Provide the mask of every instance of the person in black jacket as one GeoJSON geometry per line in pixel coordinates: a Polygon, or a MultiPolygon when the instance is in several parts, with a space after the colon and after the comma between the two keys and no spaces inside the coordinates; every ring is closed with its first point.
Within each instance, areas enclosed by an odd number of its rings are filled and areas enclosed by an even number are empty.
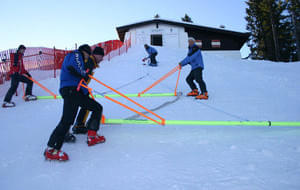
{"type": "MultiPolygon", "coordinates": [[[[90,76],[91,75],[94,75],[94,69],[98,68],[99,67],[99,63],[103,60],[104,52],[104,50],[100,47],[96,47],[93,52],[91,56],[90,56],[86,65],[86,67],[89,71],[90,76]]],[[[74,134],[85,134],[87,131],[87,129],[85,125],[87,118],[89,114],[89,111],[85,109],[80,109],[79,113],[77,117],[76,122],[73,128],[72,129],[74,134]]],[[[88,85],[90,82],[90,77],[87,82],[88,85]]]]}
{"type": "Polygon", "coordinates": [[[85,70],[85,66],[84,59],[88,59],[88,58],[91,53],[91,48],[87,45],[81,45],[79,49],[67,54],[62,65],[60,79],[60,90],[59,90],[64,102],[63,107],[63,112],[61,120],[52,133],[47,144],[48,148],[45,150],[44,155],[47,160],[54,160],[65,161],[69,159],[68,155],[64,152],[60,151],[62,146],[66,135],[74,121],[79,107],[92,111],[91,117],[87,123],[88,131],[87,143],[89,147],[96,144],[105,142],[105,136],[100,136],[96,133],[99,130],[102,113],[103,108],[98,102],[88,96],[88,91],[86,88],[79,86],[79,85],[83,78],[85,81],[88,80],[88,71],[85,70]]]}
{"type": "MultiPolygon", "coordinates": [[[[100,47],[96,47],[93,51],[93,52],[85,62],[85,70],[87,70],[89,75],[94,75],[94,70],[99,67],[99,63],[103,60],[104,52],[104,50],[100,47]]],[[[81,108],[77,117],[75,124],[72,129],[73,133],[76,134],[86,134],[88,131],[88,127],[87,129],[86,124],[87,118],[90,112],[89,110],[82,108],[81,108]]],[[[69,131],[66,135],[65,140],[65,142],[74,142],[76,141],[76,137],[71,133],[69,131]]],[[[90,82],[90,78],[86,81],[88,85],[90,82]]]]}

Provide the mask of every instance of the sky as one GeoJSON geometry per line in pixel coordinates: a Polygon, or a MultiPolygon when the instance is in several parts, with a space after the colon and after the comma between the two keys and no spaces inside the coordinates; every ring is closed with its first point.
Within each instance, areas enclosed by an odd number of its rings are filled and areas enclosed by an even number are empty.
{"type": "Polygon", "coordinates": [[[55,47],[61,49],[74,49],[75,43],[80,44],[87,43],[91,45],[108,40],[118,39],[116,27],[140,21],[152,19],[158,13],[162,19],[169,19],[177,21],[187,13],[192,19],[195,24],[213,27],[218,27],[225,24],[226,29],[243,32],[246,32],[246,27],[245,14],[246,5],[244,0],[151,0],[49,0],[0,0],[0,16],[1,20],[0,31],[0,51],[12,48],[16,48],[19,44],[23,44],[28,47],[55,47]]]}

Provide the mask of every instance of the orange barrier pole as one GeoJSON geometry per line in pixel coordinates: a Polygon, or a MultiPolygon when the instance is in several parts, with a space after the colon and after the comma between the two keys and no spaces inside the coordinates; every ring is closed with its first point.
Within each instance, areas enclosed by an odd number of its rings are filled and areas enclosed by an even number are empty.
{"type": "Polygon", "coordinates": [[[35,80],[31,77],[26,77],[32,81],[44,90],[50,94],[55,98],[53,99],[56,99],[56,95],[44,86],[35,80]]]}
{"type": "Polygon", "coordinates": [[[115,100],[107,96],[103,96],[108,99],[109,99],[109,100],[114,102],[132,111],[150,120],[158,124],[163,124],[159,122],[140,112],[134,109],[129,107],[122,103],[117,101],[118,100],[115,100]]]}
{"type": "MultiPolygon", "coordinates": [[[[81,86],[87,89],[88,89],[89,94],[90,94],[93,99],[94,101],[95,99],[95,98],[92,93],[92,88],[89,87],[81,83],[86,81],[83,79],[82,79],[79,84],[77,88],[77,91],[79,91],[80,87],[81,86]]],[[[105,117],[103,113],[100,121],[102,123],[100,124],[105,124],[105,117]]]]}
{"type": "Polygon", "coordinates": [[[78,85],[77,87],[77,91],[81,90],[80,89],[80,86],[83,84],[81,83],[85,81],[83,78],[78,85]]]}
{"type": "Polygon", "coordinates": [[[139,93],[138,94],[139,97],[142,93],[143,94],[158,84],[163,80],[164,80],[171,75],[176,72],[179,68],[179,66],[177,66],[169,72],[158,80],[151,85],[143,91],[139,93]]]}
{"type": "Polygon", "coordinates": [[[102,113],[101,124],[105,124],[105,119],[106,119],[104,115],[102,113]]]}
{"type": "Polygon", "coordinates": [[[46,53],[42,52],[42,54],[52,56],[56,56],[54,54],[46,53]]]}
{"type": "Polygon", "coordinates": [[[23,56],[23,58],[27,58],[40,55],[41,54],[33,54],[31,55],[23,56]]]}
{"type": "MultiPolygon", "coordinates": [[[[130,110],[146,118],[159,124],[163,124],[162,123],[165,124],[165,121],[164,121],[161,123],[140,112],[134,109],[129,107],[129,106],[124,105],[126,104],[122,104],[122,103],[115,100],[107,96],[103,96],[106,98],[130,110]]],[[[81,86],[88,89],[88,90],[90,94],[93,98],[94,100],[94,97],[91,92],[92,90],[92,88],[90,88],[87,86],[81,83],[85,80],[83,79],[82,79],[79,84],[81,86]]],[[[101,123],[104,124],[105,122],[105,118],[103,115],[102,118],[101,123]]]]}
{"type": "Polygon", "coordinates": [[[146,108],[140,104],[127,97],[127,96],[118,91],[107,85],[103,83],[91,75],[88,76],[93,79],[97,82],[109,89],[113,91],[126,99],[140,107],[150,113],[154,115],[160,119],[161,119],[162,123],[160,124],[164,125],[165,123],[165,119],[164,119],[150,110],[146,108]]]}
{"type": "Polygon", "coordinates": [[[25,92],[24,83],[22,83],[23,96],[23,100],[25,97],[25,92]]]}
{"type": "MultiPolygon", "coordinates": [[[[92,93],[92,88],[90,88],[87,86],[81,83],[83,82],[80,82],[80,84],[80,85],[88,90],[89,93],[94,100],[95,100],[95,98],[92,93]]],[[[83,80],[83,79],[82,78],[82,80],[83,80]]]]}
{"type": "Polygon", "coordinates": [[[179,66],[179,68],[177,80],[175,89],[174,94],[176,97],[177,95],[177,89],[179,81],[181,70],[181,66],[179,66]]]}

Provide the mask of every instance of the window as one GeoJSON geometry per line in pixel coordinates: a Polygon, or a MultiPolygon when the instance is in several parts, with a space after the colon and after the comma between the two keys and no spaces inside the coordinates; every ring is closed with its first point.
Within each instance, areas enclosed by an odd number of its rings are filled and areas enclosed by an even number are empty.
{"type": "Polygon", "coordinates": [[[202,40],[196,40],[196,45],[200,48],[202,48],[202,40]]]}
{"type": "Polygon", "coordinates": [[[151,35],[151,45],[162,46],[163,45],[162,36],[163,35],[151,35]]]}
{"type": "Polygon", "coordinates": [[[212,48],[221,48],[221,41],[219,40],[212,40],[211,44],[212,48]]]}

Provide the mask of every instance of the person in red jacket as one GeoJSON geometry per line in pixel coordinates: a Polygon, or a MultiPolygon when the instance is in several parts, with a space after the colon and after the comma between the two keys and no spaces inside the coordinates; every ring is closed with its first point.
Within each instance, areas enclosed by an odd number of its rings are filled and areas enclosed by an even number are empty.
{"type": "Polygon", "coordinates": [[[25,68],[23,62],[23,56],[26,49],[25,45],[20,45],[18,48],[16,53],[12,54],[11,55],[11,63],[9,75],[11,78],[11,86],[6,94],[2,107],[6,108],[7,107],[14,107],[15,103],[11,101],[13,95],[16,91],[20,82],[26,83],[27,85],[25,95],[25,101],[29,101],[36,100],[36,96],[32,95],[32,91],[33,83],[28,77],[32,77],[31,76],[25,68]]]}

